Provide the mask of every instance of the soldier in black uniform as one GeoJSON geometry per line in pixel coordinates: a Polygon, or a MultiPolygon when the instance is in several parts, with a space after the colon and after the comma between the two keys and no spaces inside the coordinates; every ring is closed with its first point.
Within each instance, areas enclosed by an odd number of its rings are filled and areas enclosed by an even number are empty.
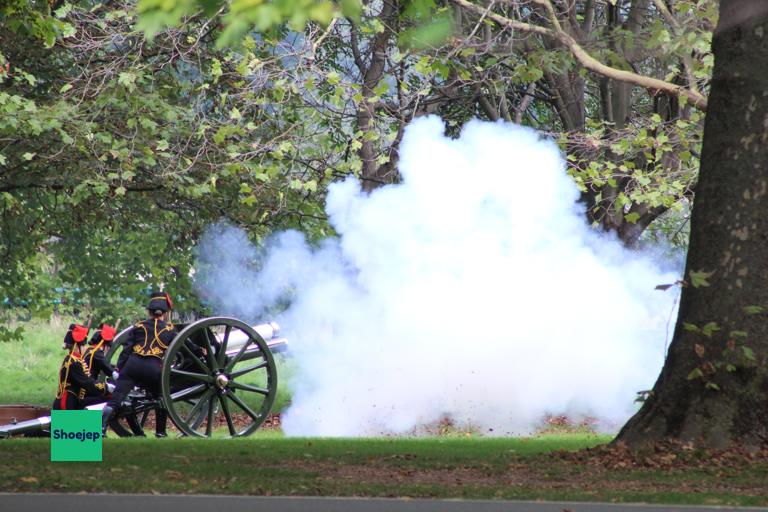
{"type": "Polygon", "coordinates": [[[89,367],[83,358],[83,343],[87,337],[88,327],[71,323],[64,340],[64,346],[69,352],[62,362],[59,373],[59,383],[56,398],[53,403],[52,408],[56,410],[77,410],[96,403],[100,403],[107,400],[105,385],[96,382],[90,375],[89,367]]]}
{"type": "Polygon", "coordinates": [[[90,376],[94,379],[98,379],[99,375],[103,373],[106,377],[116,379],[117,375],[115,368],[110,364],[106,357],[106,353],[110,348],[116,334],[116,329],[108,324],[104,323],[94,333],[89,342],[89,346],[84,352],[83,357],[90,371],[90,376]]]}
{"type": "MultiPolygon", "coordinates": [[[[104,374],[106,378],[116,381],[118,376],[117,370],[111,365],[107,359],[106,354],[110,349],[116,334],[116,328],[104,323],[94,333],[89,342],[89,347],[84,350],[83,357],[90,372],[90,376],[95,380],[99,379],[100,374],[104,374]]],[[[127,416],[125,419],[129,426],[134,436],[145,436],[143,429],[137,420],[134,416],[127,416]]],[[[116,418],[112,418],[109,425],[115,430],[119,429],[116,418]]]]}
{"type": "MultiPolygon", "coordinates": [[[[158,293],[152,295],[147,307],[149,318],[134,325],[117,363],[119,374],[115,389],[103,412],[103,427],[104,433],[109,419],[133,387],[137,385],[143,388],[156,397],[160,396],[162,360],[166,350],[176,335],[175,327],[168,321],[168,313],[173,308],[170,296],[166,293],[158,293]]],[[[156,437],[166,437],[167,412],[161,408],[156,408],[156,437]]]]}

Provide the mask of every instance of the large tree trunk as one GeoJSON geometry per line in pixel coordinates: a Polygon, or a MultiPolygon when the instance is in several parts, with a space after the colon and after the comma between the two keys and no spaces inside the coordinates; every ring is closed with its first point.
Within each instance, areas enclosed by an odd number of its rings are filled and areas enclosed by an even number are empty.
{"type": "Polygon", "coordinates": [[[650,396],[636,415],[624,427],[616,439],[636,447],[671,438],[708,447],[723,448],[734,444],[755,445],[768,440],[768,310],[755,314],[755,306],[768,307],[768,199],[768,31],[768,4],[762,0],[721,0],[721,17],[713,39],[715,66],[705,126],[701,166],[691,224],[691,238],[677,324],[666,362],[650,396]],[[708,286],[692,276],[704,277],[701,272],[713,273],[706,279],[708,286]],[[708,324],[707,332],[696,332],[691,325],[701,329],[708,324]]]}

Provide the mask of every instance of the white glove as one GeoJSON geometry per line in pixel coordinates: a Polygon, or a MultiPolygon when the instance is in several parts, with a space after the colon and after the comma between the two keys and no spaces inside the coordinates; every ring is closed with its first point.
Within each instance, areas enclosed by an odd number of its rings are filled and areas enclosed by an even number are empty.
{"type": "Polygon", "coordinates": [[[112,373],[112,379],[116,382],[119,377],[119,372],[116,370],[115,369],[112,373]]]}
{"type": "Polygon", "coordinates": [[[115,385],[111,383],[107,382],[106,385],[107,390],[110,394],[111,393],[115,390],[115,385]]]}

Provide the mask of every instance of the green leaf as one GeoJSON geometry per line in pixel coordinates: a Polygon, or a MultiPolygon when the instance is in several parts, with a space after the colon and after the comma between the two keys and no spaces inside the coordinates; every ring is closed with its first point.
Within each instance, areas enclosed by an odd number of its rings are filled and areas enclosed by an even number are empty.
{"type": "Polygon", "coordinates": [[[211,16],[221,7],[222,1],[220,0],[198,0],[198,2],[202,7],[204,12],[207,16],[211,16]]]}
{"type": "Polygon", "coordinates": [[[639,213],[633,212],[629,213],[624,216],[626,221],[632,224],[636,224],[640,217],[639,213]]]}
{"type": "Polygon", "coordinates": [[[185,15],[192,14],[197,10],[196,2],[169,0],[139,0],[136,9],[139,14],[139,21],[135,27],[139,30],[143,30],[150,39],[157,33],[164,29],[165,27],[178,25],[185,15]]]}
{"type": "Polygon", "coordinates": [[[749,347],[745,346],[742,346],[741,348],[745,358],[751,362],[755,362],[756,361],[756,357],[753,350],[749,347]]]}
{"type": "Polygon", "coordinates": [[[446,14],[442,14],[437,16],[430,21],[415,28],[407,30],[400,36],[400,42],[403,46],[413,49],[428,49],[437,47],[441,45],[446,41],[453,31],[453,21],[450,16],[446,14]]]}
{"type": "Polygon", "coordinates": [[[23,77],[31,86],[35,86],[37,80],[35,76],[31,74],[26,72],[22,72],[23,77]]]}
{"type": "Polygon", "coordinates": [[[702,332],[705,336],[710,337],[715,332],[719,330],[720,330],[720,328],[716,322],[709,322],[702,328],[702,332]]]}
{"type": "Polygon", "coordinates": [[[59,93],[64,93],[72,89],[73,87],[74,86],[70,83],[68,83],[61,87],[59,93]]]}
{"type": "Polygon", "coordinates": [[[22,155],[22,158],[27,161],[30,161],[35,157],[36,153],[27,152],[22,155]]]}
{"type": "Polygon", "coordinates": [[[333,18],[336,10],[332,2],[328,1],[318,1],[304,13],[302,9],[295,9],[289,20],[289,24],[296,30],[303,30],[308,16],[311,20],[315,21],[325,26],[329,24],[333,18]]]}
{"type": "Polygon", "coordinates": [[[707,389],[711,389],[717,391],[718,391],[721,389],[719,385],[713,382],[707,382],[705,386],[707,389]]]}
{"type": "Polygon", "coordinates": [[[128,72],[120,72],[118,79],[118,83],[123,86],[130,91],[133,91],[135,88],[136,75],[132,73],[128,72]]]}
{"type": "Polygon", "coordinates": [[[54,11],[55,16],[60,19],[62,19],[66,17],[72,9],[72,5],[68,3],[64,3],[61,7],[54,11]]]}
{"type": "Polygon", "coordinates": [[[700,368],[696,368],[690,372],[687,377],[687,380],[692,380],[703,377],[703,373],[701,369],[700,368]]]}
{"type": "Polygon", "coordinates": [[[214,83],[217,83],[219,78],[221,77],[223,73],[221,63],[218,59],[214,58],[211,65],[211,75],[214,79],[214,83]]]}
{"type": "Polygon", "coordinates": [[[707,279],[712,276],[715,272],[695,271],[691,271],[689,274],[691,280],[691,284],[694,288],[705,287],[711,286],[707,279]]]}
{"type": "Polygon", "coordinates": [[[700,331],[699,327],[694,324],[686,322],[683,322],[683,326],[686,331],[694,332],[698,332],[700,331]]]}
{"type": "Polygon", "coordinates": [[[753,306],[747,306],[743,308],[743,311],[748,315],[761,314],[764,310],[764,308],[760,306],[756,306],[752,305],[753,306]]]}

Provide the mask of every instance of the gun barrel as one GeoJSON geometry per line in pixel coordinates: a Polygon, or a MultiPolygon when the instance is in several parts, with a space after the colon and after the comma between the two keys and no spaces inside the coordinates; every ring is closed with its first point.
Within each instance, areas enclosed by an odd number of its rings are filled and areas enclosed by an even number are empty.
{"type": "MultiPolygon", "coordinates": [[[[279,326],[274,322],[266,323],[252,326],[255,331],[269,344],[276,339],[285,339],[281,338],[278,338],[279,332],[279,326]]],[[[227,341],[227,352],[238,350],[249,341],[249,337],[244,331],[236,330],[231,332],[227,341]]],[[[223,342],[224,335],[221,333],[217,333],[216,335],[219,342],[223,342]]]]}
{"type": "Polygon", "coordinates": [[[51,420],[50,415],[41,417],[16,423],[0,425],[0,438],[5,438],[11,436],[43,431],[50,426],[51,420]]]}
{"type": "MultiPolygon", "coordinates": [[[[280,328],[278,324],[274,322],[269,322],[252,326],[255,331],[265,340],[271,352],[284,352],[287,348],[287,339],[279,337],[280,328]]],[[[245,344],[249,342],[249,336],[244,332],[239,330],[231,331],[228,338],[226,351],[228,356],[235,356],[245,344]]],[[[249,356],[257,356],[260,351],[255,343],[249,347],[246,352],[249,356]]],[[[216,335],[219,342],[223,342],[223,333],[217,333],[216,335]]]]}

